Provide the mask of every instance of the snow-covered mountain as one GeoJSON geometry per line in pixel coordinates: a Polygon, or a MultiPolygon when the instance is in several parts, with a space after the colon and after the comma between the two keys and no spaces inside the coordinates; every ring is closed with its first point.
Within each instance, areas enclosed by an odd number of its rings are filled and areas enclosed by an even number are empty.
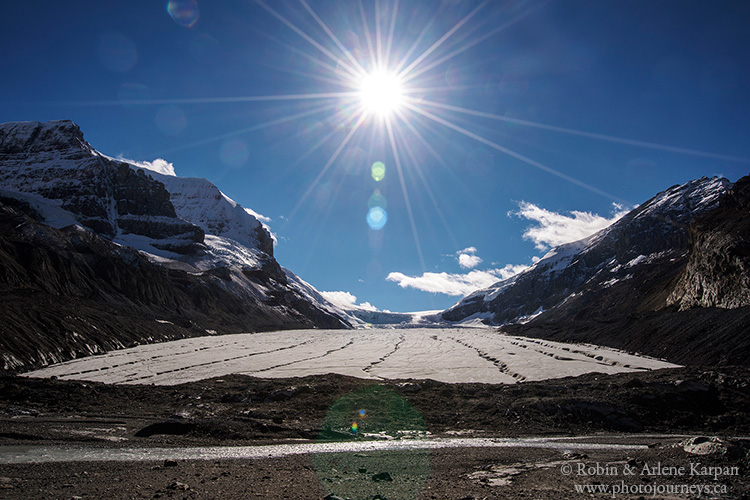
{"type": "MultiPolygon", "coordinates": [[[[740,363],[750,350],[750,263],[744,255],[750,255],[749,210],[738,208],[749,204],[747,195],[739,201],[731,201],[732,210],[723,209],[737,189],[726,179],[716,177],[698,179],[665,190],[639,206],[608,227],[584,239],[556,247],[533,266],[518,275],[471,294],[443,313],[443,319],[454,322],[480,319],[486,323],[500,325],[508,333],[542,337],[550,339],[593,343],[642,352],[680,363],[740,363]]],[[[749,184],[741,179],[736,185],[749,184]]]]}
{"type": "MultiPolygon", "coordinates": [[[[84,297],[97,312],[105,315],[144,314],[153,328],[141,328],[141,339],[128,337],[127,341],[136,342],[160,339],[159,329],[171,329],[168,337],[281,328],[352,326],[338,309],[313,293],[302,293],[292,272],[283,270],[273,257],[273,236],[252,210],[241,207],[206,179],[183,178],[150,170],[140,165],[102,155],[86,142],[79,127],[71,121],[5,123],[0,126],[0,202],[6,216],[2,242],[7,250],[0,260],[0,284],[5,294],[0,316],[10,314],[14,297],[30,291],[56,303],[61,313],[67,300],[84,297]],[[39,263],[27,261],[21,249],[25,244],[44,254],[39,263]],[[49,285],[66,279],[65,275],[73,275],[68,287],[49,285]],[[186,328],[173,328],[184,314],[186,328]],[[136,310],[125,313],[121,305],[126,303],[136,310]],[[113,308],[115,295],[123,301],[113,308]]],[[[123,344],[123,339],[95,334],[96,324],[90,313],[80,314],[80,326],[61,325],[55,320],[43,321],[58,330],[58,346],[33,348],[9,365],[37,365],[123,344]],[[88,331],[87,341],[59,341],[59,337],[78,339],[84,330],[88,331]]],[[[0,351],[13,351],[6,346],[27,334],[43,344],[41,329],[12,321],[17,327],[0,331],[0,351]]],[[[46,311],[37,309],[34,314],[43,317],[46,311]]]]}
{"type": "Polygon", "coordinates": [[[442,314],[447,321],[461,321],[473,315],[483,316],[495,324],[522,322],[557,307],[581,295],[585,287],[606,288],[620,281],[631,279],[637,267],[683,257],[688,251],[688,227],[693,218],[718,206],[718,199],[729,190],[731,183],[725,179],[716,177],[699,179],[667,189],[639,206],[608,227],[584,239],[553,248],[540,260],[524,272],[468,296],[442,314]]]}

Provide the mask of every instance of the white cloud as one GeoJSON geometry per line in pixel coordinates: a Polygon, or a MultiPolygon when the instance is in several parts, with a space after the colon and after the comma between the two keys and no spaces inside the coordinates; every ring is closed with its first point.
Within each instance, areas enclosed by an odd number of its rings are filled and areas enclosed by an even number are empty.
{"type": "Polygon", "coordinates": [[[330,302],[335,305],[343,309],[360,309],[370,311],[378,311],[378,309],[368,302],[357,304],[357,297],[349,292],[343,291],[321,291],[320,294],[330,302]]]}
{"type": "Polygon", "coordinates": [[[473,270],[465,274],[458,274],[426,272],[419,276],[410,276],[397,272],[390,273],[386,279],[395,282],[403,288],[414,288],[418,290],[435,293],[440,293],[453,296],[465,296],[477,290],[488,287],[501,280],[506,279],[526,269],[529,266],[509,264],[502,268],[486,270],[473,270]]]}
{"type": "MultiPolygon", "coordinates": [[[[359,308],[367,311],[371,311],[375,312],[380,310],[368,302],[363,302],[358,305],[359,308]]],[[[385,310],[384,312],[391,312],[386,310],[385,310]]]]}
{"type": "Polygon", "coordinates": [[[628,212],[622,205],[613,204],[614,214],[610,219],[590,212],[573,211],[568,215],[549,211],[531,203],[521,201],[519,205],[519,211],[509,213],[535,222],[539,225],[528,227],[523,234],[524,238],[533,241],[537,249],[546,250],[552,247],[582,239],[610,225],[628,212]]]}
{"type": "Polygon", "coordinates": [[[475,267],[481,263],[482,259],[476,255],[466,254],[460,254],[458,257],[458,262],[461,268],[466,269],[471,269],[475,267]]]}
{"type": "Polygon", "coordinates": [[[340,307],[347,308],[355,305],[357,300],[356,296],[348,292],[342,291],[321,291],[320,294],[330,302],[340,307]]]}
{"type": "Polygon", "coordinates": [[[480,264],[483,260],[479,257],[475,255],[477,251],[476,247],[471,246],[457,252],[456,253],[457,259],[459,264],[462,269],[471,269],[475,267],[480,264]]]}
{"type": "Polygon", "coordinates": [[[127,159],[119,156],[117,159],[131,164],[140,168],[146,169],[163,175],[176,176],[173,164],[163,159],[158,158],[150,162],[146,161],[138,161],[127,159]]]}

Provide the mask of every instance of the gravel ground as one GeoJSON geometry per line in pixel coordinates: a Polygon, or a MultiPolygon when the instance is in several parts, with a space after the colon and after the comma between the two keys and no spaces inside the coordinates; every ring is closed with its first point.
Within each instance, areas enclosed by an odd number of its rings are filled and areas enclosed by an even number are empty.
{"type": "Polygon", "coordinates": [[[651,445],[643,450],[554,450],[531,448],[472,448],[411,451],[299,455],[265,459],[120,462],[79,462],[32,464],[0,464],[0,499],[75,498],[177,498],[358,499],[484,499],[613,498],[612,492],[576,492],[576,486],[603,488],[614,484],[629,488],[628,494],[616,493],[614,498],[748,498],[748,442],[736,436],[750,436],[750,370],[743,368],[687,368],[618,375],[591,374],[579,377],[511,385],[447,384],[427,380],[369,381],[334,375],[272,380],[233,376],[170,387],[122,386],[17,377],[0,378],[0,446],[168,447],[241,445],[359,439],[411,435],[504,437],[589,435],[596,442],[611,441],[651,445]],[[723,468],[718,475],[689,474],[694,463],[723,468]],[[701,436],[690,448],[678,444],[687,437],[659,437],[662,433],[701,436]],[[697,486],[725,488],[711,495],[696,492],[697,486]],[[667,493],[666,486],[694,488],[679,494],[667,493]]]}

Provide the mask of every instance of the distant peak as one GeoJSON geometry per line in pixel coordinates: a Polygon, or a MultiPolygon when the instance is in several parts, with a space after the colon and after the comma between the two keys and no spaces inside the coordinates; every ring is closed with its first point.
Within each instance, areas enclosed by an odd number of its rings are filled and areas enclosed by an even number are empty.
{"type": "Polygon", "coordinates": [[[86,142],[79,126],[71,120],[58,120],[46,122],[31,121],[23,122],[11,122],[0,124],[0,154],[10,154],[55,151],[73,149],[81,149],[87,151],[92,151],[91,146],[86,142]]]}

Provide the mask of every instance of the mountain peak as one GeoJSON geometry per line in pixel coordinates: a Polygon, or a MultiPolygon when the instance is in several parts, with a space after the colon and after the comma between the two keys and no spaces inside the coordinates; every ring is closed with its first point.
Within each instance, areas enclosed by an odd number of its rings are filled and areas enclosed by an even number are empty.
{"type": "Polygon", "coordinates": [[[87,143],[79,126],[71,120],[58,120],[46,122],[31,121],[25,122],[10,122],[0,124],[0,154],[38,153],[43,152],[61,151],[74,149],[92,151],[91,146],[87,143]]]}

